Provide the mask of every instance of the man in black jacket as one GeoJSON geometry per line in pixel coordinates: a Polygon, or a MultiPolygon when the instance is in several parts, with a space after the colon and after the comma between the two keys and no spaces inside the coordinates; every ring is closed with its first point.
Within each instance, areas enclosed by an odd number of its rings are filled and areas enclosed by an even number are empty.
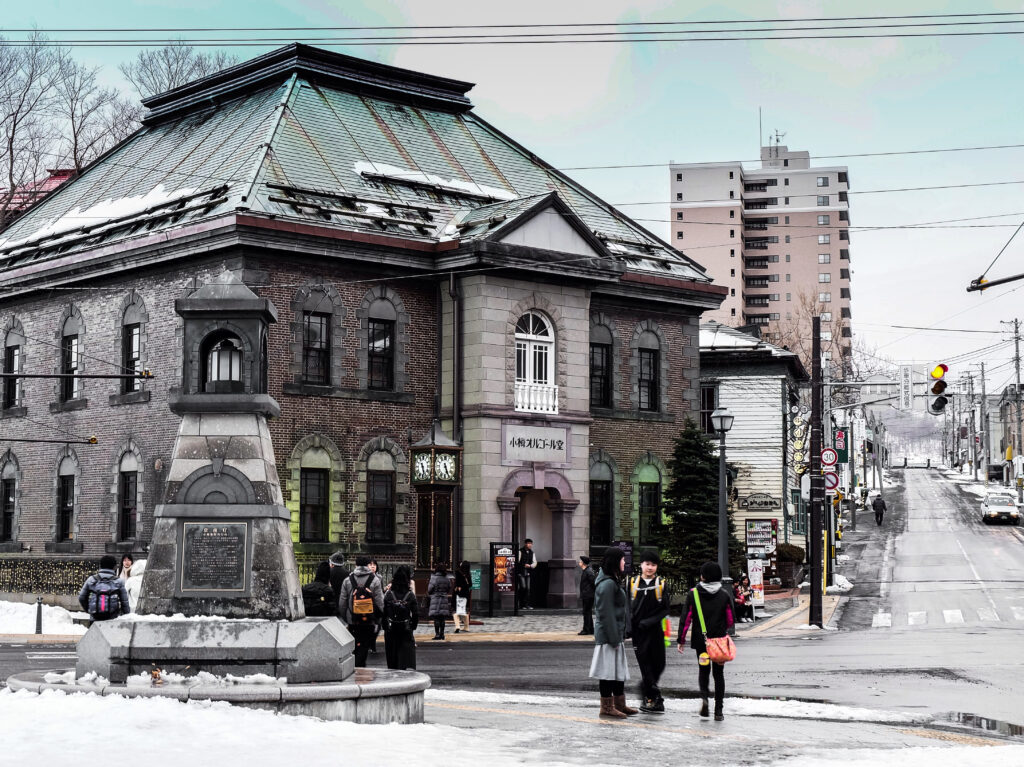
{"type": "Polygon", "coordinates": [[[532,573],[537,564],[536,554],[533,549],[533,541],[527,538],[518,553],[517,562],[517,588],[516,597],[519,602],[520,609],[533,609],[531,603],[531,585],[532,573]]]}
{"type": "Polygon", "coordinates": [[[872,506],[877,524],[879,527],[882,523],[884,515],[887,509],[885,501],[880,494],[873,499],[872,506]]]}
{"type": "Polygon", "coordinates": [[[582,571],[579,586],[582,604],[583,628],[578,635],[594,635],[593,614],[596,572],[590,566],[590,557],[581,554],[578,561],[582,571]]]}
{"type": "Polygon", "coordinates": [[[664,579],[657,576],[659,557],[656,551],[648,550],[641,555],[641,575],[632,577],[629,583],[629,610],[632,641],[641,674],[641,686],[642,700],[640,710],[646,713],[664,713],[664,703],[658,684],[666,665],[665,648],[665,632],[662,622],[669,616],[670,594],[664,579]]]}

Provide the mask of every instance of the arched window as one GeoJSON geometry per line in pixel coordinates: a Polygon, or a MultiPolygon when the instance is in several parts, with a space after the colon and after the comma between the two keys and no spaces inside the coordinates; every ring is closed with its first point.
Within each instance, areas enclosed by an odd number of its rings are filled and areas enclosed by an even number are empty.
{"type": "Polygon", "coordinates": [[[138,526],[138,481],[140,468],[136,457],[132,452],[127,452],[122,456],[118,469],[118,541],[130,541],[136,539],[138,526]]]}
{"type": "Polygon", "coordinates": [[[3,460],[11,456],[9,452],[6,456],[0,457],[0,543],[9,543],[15,541],[14,528],[17,491],[17,465],[13,459],[3,460]]]}
{"type": "Polygon", "coordinates": [[[225,331],[220,331],[211,334],[204,340],[201,351],[202,369],[202,391],[213,393],[228,393],[245,391],[242,376],[243,349],[241,341],[237,336],[225,331]]]}
{"type": "Polygon", "coordinates": [[[599,461],[592,464],[590,468],[590,547],[608,546],[612,542],[614,517],[613,508],[614,476],[612,468],[607,462],[599,461]]]}
{"type": "Polygon", "coordinates": [[[638,508],[640,528],[640,537],[639,544],[644,545],[653,543],[658,522],[660,518],[661,504],[662,478],[658,467],[652,464],[644,464],[638,467],[636,474],[638,497],[638,508]]]}
{"type": "Polygon", "coordinates": [[[657,335],[650,331],[646,331],[639,337],[638,400],[638,408],[642,411],[657,412],[660,408],[660,343],[657,335]]]}
{"type": "MultiPolygon", "coordinates": [[[[3,373],[12,374],[23,372],[24,368],[24,349],[25,339],[19,323],[15,320],[11,323],[3,341],[3,373]]],[[[0,383],[3,389],[2,396],[2,408],[6,410],[19,407],[23,400],[23,379],[15,378],[4,378],[0,383]]]]}
{"type": "Polygon", "coordinates": [[[58,469],[56,538],[57,542],[74,540],[74,522],[76,494],[77,462],[73,457],[69,456],[62,459],[58,469]]]}
{"type": "MultiPolygon", "coordinates": [[[[143,335],[144,325],[147,317],[141,297],[137,294],[132,294],[122,316],[121,334],[122,344],[122,373],[139,375],[143,372],[143,335]]],[[[128,394],[142,390],[142,380],[138,378],[122,378],[121,394],[128,394]]]]}
{"type": "Polygon", "coordinates": [[[392,543],[395,539],[395,465],[393,456],[387,451],[379,450],[372,453],[367,460],[366,485],[366,541],[374,543],[392,543]]]}
{"type": "Polygon", "coordinates": [[[327,542],[329,537],[330,482],[331,456],[327,450],[321,447],[311,447],[302,454],[300,473],[300,497],[299,538],[300,542],[327,542]]]}
{"type": "Polygon", "coordinates": [[[62,402],[79,399],[82,395],[82,379],[75,377],[81,373],[81,335],[84,328],[80,315],[76,312],[66,319],[62,328],[60,354],[60,373],[64,376],[60,380],[60,398],[62,402]]]}
{"type": "Polygon", "coordinates": [[[516,376],[515,383],[515,408],[520,411],[557,413],[558,400],[554,374],[554,334],[550,322],[538,312],[528,312],[518,319],[515,331],[516,376]]]}
{"type": "Polygon", "coordinates": [[[390,391],[394,389],[395,336],[397,312],[393,303],[387,299],[379,298],[372,303],[369,310],[367,343],[368,355],[368,389],[390,391]]]}
{"type": "Polygon", "coordinates": [[[591,326],[590,339],[590,404],[592,408],[611,408],[613,404],[613,358],[614,338],[609,327],[601,324],[591,326]]]}

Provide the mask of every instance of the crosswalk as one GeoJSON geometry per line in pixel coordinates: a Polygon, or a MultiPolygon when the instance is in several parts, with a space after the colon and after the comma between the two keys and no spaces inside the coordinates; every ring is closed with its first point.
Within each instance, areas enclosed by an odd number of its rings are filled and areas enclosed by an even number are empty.
{"type": "Polygon", "coordinates": [[[1007,610],[998,610],[992,607],[980,607],[968,610],[958,608],[929,611],[918,610],[900,614],[880,610],[872,615],[872,629],[907,626],[944,625],[954,626],[976,621],[986,623],[1019,621],[1024,623],[1024,606],[1013,605],[1007,610]]]}

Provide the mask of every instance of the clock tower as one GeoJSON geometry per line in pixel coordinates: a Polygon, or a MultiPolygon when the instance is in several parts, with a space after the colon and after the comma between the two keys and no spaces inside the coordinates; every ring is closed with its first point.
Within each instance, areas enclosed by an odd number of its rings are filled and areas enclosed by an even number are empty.
{"type": "Polygon", "coordinates": [[[411,482],[417,493],[417,513],[418,517],[416,567],[429,570],[438,562],[453,564],[453,543],[454,527],[452,499],[461,484],[462,470],[462,446],[448,437],[442,430],[438,421],[434,420],[428,433],[411,447],[411,482]]]}

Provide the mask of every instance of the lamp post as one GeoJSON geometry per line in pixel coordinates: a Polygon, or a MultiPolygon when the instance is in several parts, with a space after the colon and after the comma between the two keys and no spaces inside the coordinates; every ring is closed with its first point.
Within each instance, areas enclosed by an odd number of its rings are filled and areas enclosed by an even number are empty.
{"type": "Polygon", "coordinates": [[[720,443],[719,460],[719,520],[718,543],[718,561],[723,573],[723,581],[730,581],[729,572],[728,541],[727,493],[726,468],[726,434],[732,427],[735,418],[727,408],[721,407],[712,412],[711,419],[714,430],[719,434],[720,443]]]}

